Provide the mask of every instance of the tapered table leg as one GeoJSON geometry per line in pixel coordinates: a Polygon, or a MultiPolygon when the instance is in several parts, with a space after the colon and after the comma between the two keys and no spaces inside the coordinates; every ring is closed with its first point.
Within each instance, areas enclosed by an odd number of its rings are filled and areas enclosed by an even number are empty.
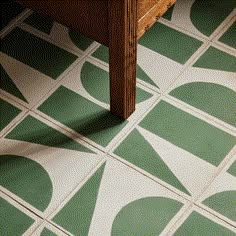
{"type": "Polygon", "coordinates": [[[113,114],[126,119],[133,113],[135,109],[136,87],[136,74],[137,52],[137,0],[110,0],[108,1],[109,36],[109,62],[110,84],[110,101],[111,111],[113,114]]]}

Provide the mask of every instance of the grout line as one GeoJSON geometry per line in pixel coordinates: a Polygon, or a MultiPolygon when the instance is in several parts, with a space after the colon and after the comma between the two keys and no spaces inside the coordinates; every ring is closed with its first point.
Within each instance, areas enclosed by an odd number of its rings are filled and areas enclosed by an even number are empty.
{"type": "Polygon", "coordinates": [[[236,136],[236,127],[232,126],[229,124],[201,110],[193,106],[167,94],[168,95],[165,95],[163,100],[164,100],[172,105],[173,105],[178,108],[185,112],[186,112],[196,117],[201,120],[206,122],[211,125],[228,133],[232,135],[232,136],[236,136]]]}
{"type": "MultiPolygon", "coordinates": [[[[72,234],[68,232],[63,228],[61,229],[62,228],[53,222],[49,220],[45,219],[43,221],[37,228],[34,232],[34,233],[37,232],[38,234],[37,230],[38,232],[40,227],[42,231],[45,228],[51,231],[56,234],[59,233],[56,231],[59,231],[61,236],[62,233],[64,235],[73,236],[72,234]]],[[[32,235],[34,235],[33,233],[32,235]]]]}
{"type": "Polygon", "coordinates": [[[30,104],[22,100],[8,92],[0,88],[0,98],[3,98],[5,100],[7,99],[8,102],[13,105],[20,109],[30,109],[30,104]]]}
{"type": "Polygon", "coordinates": [[[172,90],[174,85],[182,76],[188,69],[192,67],[197,60],[205,53],[210,46],[210,42],[206,42],[201,45],[183,66],[183,68],[179,75],[177,77],[163,92],[166,95],[172,90]]]}
{"type": "Polygon", "coordinates": [[[36,107],[37,107],[43,103],[46,99],[49,96],[53,94],[60,85],[61,87],[61,83],[68,74],[77,66],[86,58],[86,55],[81,56],[83,57],[78,57],[66,70],[62,72],[62,73],[55,81],[54,85],[52,85],[52,86],[48,92],[43,95],[42,96],[31,108],[30,110],[36,109],[36,107]]]}
{"type": "Polygon", "coordinates": [[[236,228],[235,227],[235,226],[226,220],[221,217],[217,214],[214,214],[217,212],[207,210],[203,207],[199,206],[195,204],[192,204],[185,212],[176,222],[171,228],[168,233],[167,235],[173,235],[184,223],[190,215],[194,212],[195,212],[212,221],[217,224],[221,225],[221,226],[234,232],[236,228]]]}
{"type": "Polygon", "coordinates": [[[47,215],[46,219],[51,221],[51,219],[55,217],[59,212],[71,199],[89,180],[105,162],[106,160],[105,155],[103,155],[102,159],[97,163],[95,167],[93,167],[85,177],[69,192],[67,194],[53,210],[47,215]]]}
{"type": "Polygon", "coordinates": [[[66,235],[71,236],[73,236],[73,234],[72,234],[68,231],[59,225],[50,220],[46,219],[45,220],[44,222],[48,224],[52,227],[55,228],[60,231],[66,235]]]}
{"type": "MultiPolygon", "coordinates": [[[[223,222],[228,226],[233,227],[236,231],[236,225],[235,223],[231,223],[231,219],[229,222],[227,219],[224,218],[228,218],[223,215],[219,213],[214,210],[209,208],[207,210],[207,207],[202,204],[195,204],[194,202],[194,206],[197,208],[202,210],[202,212],[209,214],[209,215],[214,217],[223,222]]],[[[206,217],[208,216],[206,215],[202,214],[206,217]]],[[[210,217],[207,218],[211,219],[210,217]]]]}
{"type": "Polygon", "coordinates": [[[192,200],[192,196],[190,196],[181,191],[164,181],[146,171],[135,165],[131,163],[130,163],[124,159],[123,159],[115,154],[110,154],[108,153],[106,157],[119,162],[131,169],[147,178],[152,181],[153,181],[158,184],[164,188],[168,191],[173,192],[171,193],[179,197],[183,200],[188,202],[193,203],[192,200]]]}
{"type": "Polygon", "coordinates": [[[210,45],[211,46],[217,49],[233,56],[236,57],[236,49],[234,50],[228,46],[220,42],[211,42],[210,45]]]}
{"type": "MultiPolygon", "coordinates": [[[[74,46],[73,48],[65,44],[54,40],[51,36],[51,34],[47,34],[37,29],[36,29],[30,25],[26,24],[27,23],[22,22],[19,26],[21,29],[41,39],[65,50],[70,53],[75,55],[83,57],[83,58],[88,56],[89,54],[93,52],[93,50],[97,48],[98,46],[96,41],[95,41],[85,50],[84,51],[79,48],[71,41],[71,42],[74,46]]],[[[58,22],[53,22],[56,23],[58,22]]]]}
{"type": "Polygon", "coordinates": [[[61,44],[51,39],[49,35],[36,29],[25,23],[21,23],[18,27],[28,33],[39,38],[60,48],[72,54],[79,56],[82,54],[84,54],[83,51],[78,49],[78,52],[74,52],[76,51],[65,45],[61,44]]]}
{"type": "Polygon", "coordinates": [[[216,42],[212,42],[211,45],[211,46],[216,48],[226,53],[236,57],[236,48],[233,48],[219,41],[214,41],[216,42]]]}
{"type": "Polygon", "coordinates": [[[28,115],[29,111],[21,111],[11,122],[0,131],[0,138],[3,138],[17,126],[24,118],[28,115]]]}
{"type": "Polygon", "coordinates": [[[3,28],[0,32],[0,38],[2,39],[16,27],[22,22],[29,16],[33,13],[33,11],[29,9],[26,9],[18,15],[12,20],[9,22],[7,26],[3,28]]]}
{"type": "Polygon", "coordinates": [[[12,96],[14,95],[10,96],[11,95],[9,92],[9,94],[0,88],[0,99],[1,99],[16,107],[21,110],[29,110],[29,107],[26,106],[20,103],[11,97],[14,97],[12,96]]]}
{"type": "Polygon", "coordinates": [[[29,111],[29,115],[30,114],[38,119],[40,116],[40,120],[46,124],[50,126],[54,129],[55,129],[61,133],[74,140],[75,140],[77,143],[79,138],[79,143],[92,150],[98,152],[97,154],[104,153],[105,153],[105,151],[101,145],[101,147],[95,146],[99,144],[94,145],[92,140],[88,139],[84,136],[73,130],[56,120],[55,120],[49,116],[37,110],[37,112],[33,111],[29,111]]]}
{"type": "Polygon", "coordinates": [[[193,211],[193,207],[194,205],[192,202],[187,209],[181,214],[179,218],[178,217],[173,225],[172,225],[167,233],[168,236],[171,235],[169,236],[173,235],[173,231],[175,232],[185,221],[193,211]]]}
{"type": "Polygon", "coordinates": [[[145,109],[147,110],[139,116],[127,132],[121,137],[120,138],[120,139],[109,148],[108,151],[109,154],[113,153],[114,151],[127,136],[132,132],[143,119],[161,100],[163,96],[164,95],[160,95],[149,107],[149,108],[145,109]]]}
{"type": "Polygon", "coordinates": [[[236,7],[225,19],[216,29],[211,35],[210,38],[209,36],[210,41],[218,40],[229,28],[233,23],[236,18],[236,7]]]}
{"type": "Polygon", "coordinates": [[[180,32],[193,38],[203,42],[203,43],[206,42],[210,41],[208,36],[206,36],[198,35],[198,34],[188,30],[188,29],[185,28],[178,25],[174,22],[168,20],[164,18],[160,18],[158,22],[159,22],[171,28],[180,32]]]}
{"type": "Polygon", "coordinates": [[[208,183],[202,190],[196,198],[194,203],[197,204],[199,204],[199,202],[202,198],[204,194],[209,188],[218,176],[225,171],[225,170],[228,165],[226,165],[230,162],[230,158],[234,156],[235,153],[236,155],[236,145],[235,145],[222,161],[219,165],[218,164],[217,170],[215,174],[208,183]]]}
{"type": "MultiPolygon", "coordinates": [[[[6,198],[11,199],[11,201],[15,202],[14,203],[18,204],[13,206],[15,206],[17,209],[21,210],[20,209],[19,207],[20,206],[21,207],[25,210],[29,212],[37,218],[41,219],[42,220],[44,219],[43,216],[42,216],[39,214],[33,211],[33,210],[26,206],[22,203],[14,198],[14,197],[9,194],[5,192],[1,189],[0,188],[0,193],[2,193],[6,198]],[[18,205],[19,205],[19,206],[16,206],[18,205]]],[[[10,193],[15,195],[14,196],[16,195],[13,193],[12,192],[10,193]]],[[[17,194],[16,196],[18,197],[17,194]]],[[[40,212],[38,209],[37,210],[40,212]]]]}

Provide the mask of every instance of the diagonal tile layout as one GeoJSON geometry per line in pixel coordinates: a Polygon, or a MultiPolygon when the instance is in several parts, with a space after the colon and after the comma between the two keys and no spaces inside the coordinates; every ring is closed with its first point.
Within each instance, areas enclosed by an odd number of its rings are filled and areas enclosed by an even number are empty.
{"type": "Polygon", "coordinates": [[[2,43],[0,58],[1,79],[0,84],[0,235],[73,235],[77,236],[112,235],[236,235],[236,76],[235,25],[236,15],[234,1],[188,0],[180,0],[140,39],[138,47],[136,112],[125,122],[109,113],[109,65],[108,48],[34,11],[23,19],[16,17],[26,10],[16,3],[4,3],[4,15],[2,43]]]}

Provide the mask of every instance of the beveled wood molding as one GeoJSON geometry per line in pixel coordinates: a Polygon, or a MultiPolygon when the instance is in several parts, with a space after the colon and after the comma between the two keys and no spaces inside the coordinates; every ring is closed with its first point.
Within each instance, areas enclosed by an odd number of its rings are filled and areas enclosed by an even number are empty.
{"type": "Polygon", "coordinates": [[[154,6],[150,9],[146,9],[145,14],[146,15],[141,16],[138,20],[137,38],[139,39],[156,21],[158,21],[161,16],[177,1],[175,0],[158,0],[154,6]]]}

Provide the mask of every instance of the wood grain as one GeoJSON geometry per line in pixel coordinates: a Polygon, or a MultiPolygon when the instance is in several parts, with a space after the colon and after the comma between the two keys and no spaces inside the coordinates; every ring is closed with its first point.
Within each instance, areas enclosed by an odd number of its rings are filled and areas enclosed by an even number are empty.
{"type": "Polygon", "coordinates": [[[175,0],[138,0],[138,8],[142,8],[142,11],[139,11],[144,15],[139,15],[138,22],[137,36],[138,40],[156,21],[158,21],[161,16],[177,1],[175,0]]]}
{"type": "Polygon", "coordinates": [[[98,42],[108,46],[109,35],[108,34],[108,0],[76,0],[72,1],[64,0],[16,0],[21,4],[38,12],[46,15],[50,17],[60,23],[70,28],[83,34],[88,37],[97,41],[98,42]]]}
{"type": "Polygon", "coordinates": [[[109,0],[108,8],[109,10],[109,59],[110,85],[111,109],[112,113],[125,119],[129,117],[135,109],[136,85],[136,72],[137,50],[137,39],[136,35],[137,29],[137,0],[124,0],[120,1],[114,0],[109,0]]]}

